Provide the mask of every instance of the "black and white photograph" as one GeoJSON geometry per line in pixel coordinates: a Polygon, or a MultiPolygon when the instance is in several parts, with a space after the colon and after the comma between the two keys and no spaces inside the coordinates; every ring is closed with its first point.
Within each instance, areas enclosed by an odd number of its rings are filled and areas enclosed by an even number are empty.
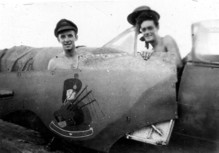
{"type": "Polygon", "coordinates": [[[0,143],[0,153],[219,153],[219,148],[219,48],[219,1],[213,0],[91,0],[0,0],[0,143]]]}

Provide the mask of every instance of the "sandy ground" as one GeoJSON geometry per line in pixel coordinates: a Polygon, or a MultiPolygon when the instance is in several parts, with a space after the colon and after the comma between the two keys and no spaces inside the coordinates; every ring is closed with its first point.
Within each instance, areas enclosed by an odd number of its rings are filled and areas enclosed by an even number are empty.
{"type": "MultiPolygon", "coordinates": [[[[83,148],[77,148],[74,150],[70,149],[66,150],[67,149],[61,149],[54,151],[46,151],[45,147],[47,143],[38,132],[31,130],[25,128],[17,125],[0,120],[0,153],[57,153],[95,153],[95,151],[88,150],[83,148]]],[[[210,142],[202,141],[198,141],[194,139],[183,136],[173,132],[170,142],[168,146],[157,146],[141,143],[131,140],[122,139],[115,144],[110,151],[110,153],[219,153],[219,144],[210,142]]],[[[58,143],[62,146],[65,144],[58,143]]]]}
{"type": "MultiPolygon", "coordinates": [[[[47,143],[46,142],[38,132],[31,130],[25,128],[17,125],[0,120],[0,153],[49,153],[45,148],[45,147],[47,143]]],[[[56,151],[52,153],[63,153],[60,151],[56,151]]]]}

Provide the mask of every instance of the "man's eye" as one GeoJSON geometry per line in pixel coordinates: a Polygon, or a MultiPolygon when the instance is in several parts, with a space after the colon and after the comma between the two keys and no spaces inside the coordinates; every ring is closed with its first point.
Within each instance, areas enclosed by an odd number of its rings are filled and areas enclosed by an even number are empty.
{"type": "Polygon", "coordinates": [[[74,36],[71,34],[67,36],[70,38],[72,38],[74,36]]]}
{"type": "Polygon", "coordinates": [[[155,29],[151,26],[147,28],[149,29],[147,30],[151,30],[155,29]]]}
{"type": "Polygon", "coordinates": [[[141,31],[144,32],[148,29],[146,28],[142,28],[141,31]]]}
{"type": "Polygon", "coordinates": [[[60,37],[61,39],[65,39],[65,35],[61,35],[60,37]]]}

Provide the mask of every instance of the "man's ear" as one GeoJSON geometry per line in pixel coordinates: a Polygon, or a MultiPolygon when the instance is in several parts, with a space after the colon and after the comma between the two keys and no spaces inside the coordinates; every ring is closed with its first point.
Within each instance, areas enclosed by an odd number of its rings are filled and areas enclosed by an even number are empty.
{"type": "Polygon", "coordinates": [[[75,37],[75,41],[78,40],[78,35],[76,33],[75,37]]]}
{"type": "Polygon", "coordinates": [[[58,42],[60,42],[59,37],[57,37],[58,42]]]}

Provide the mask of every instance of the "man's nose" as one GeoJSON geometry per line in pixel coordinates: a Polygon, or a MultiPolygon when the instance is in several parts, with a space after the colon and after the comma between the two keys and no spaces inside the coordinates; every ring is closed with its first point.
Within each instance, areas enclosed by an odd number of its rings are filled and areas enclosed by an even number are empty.
{"type": "Polygon", "coordinates": [[[150,31],[151,30],[147,29],[143,32],[146,34],[150,33],[150,31]]]}
{"type": "Polygon", "coordinates": [[[150,32],[149,30],[145,30],[143,34],[143,35],[147,35],[151,33],[150,32]]]}
{"type": "Polygon", "coordinates": [[[69,37],[65,37],[64,40],[65,41],[69,41],[69,37]]]}

